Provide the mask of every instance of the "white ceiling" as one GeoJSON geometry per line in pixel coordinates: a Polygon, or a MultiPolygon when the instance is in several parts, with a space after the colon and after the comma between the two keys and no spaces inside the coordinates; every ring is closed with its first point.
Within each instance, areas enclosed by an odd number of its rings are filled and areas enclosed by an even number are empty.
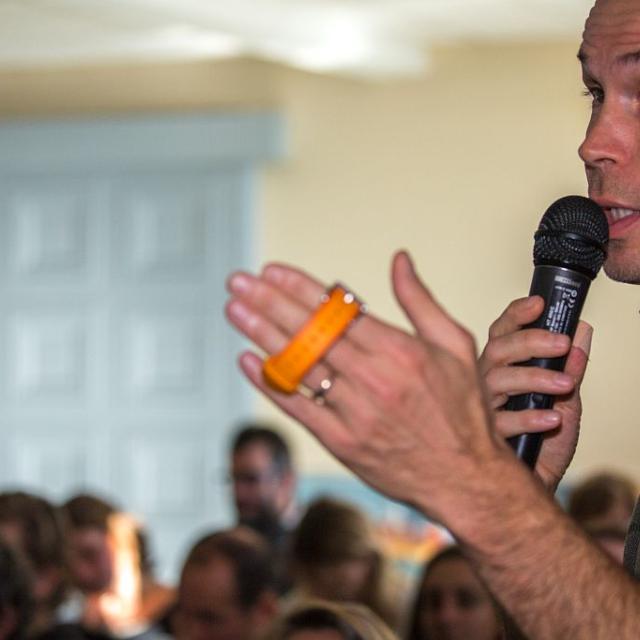
{"type": "Polygon", "coordinates": [[[578,39],[592,0],[62,0],[0,0],[0,68],[16,68],[126,61],[214,58],[247,55],[276,61],[313,71],[371,76],[416,74],[426,67],[429,45],[456,41],[578,39]]]}

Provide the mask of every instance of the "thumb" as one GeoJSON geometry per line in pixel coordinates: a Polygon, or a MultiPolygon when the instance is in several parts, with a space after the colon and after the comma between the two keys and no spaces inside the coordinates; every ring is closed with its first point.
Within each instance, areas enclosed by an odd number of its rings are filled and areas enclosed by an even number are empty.
{"type": "Polygon", "coordinates": [[[451,330],[461,331],[460,327],[436,301],[430,292],[417,275],[410,257],[406,251],[400,251],[394,257],[392,267],[392,280],[395,297],[419,336],[439,345],[451,347],[451,330]]]}
{"type": "Polygon", "coordinates": [[[577,328],[565,368],[565,372],[575,378],[576,382],[577,389],[583,381],[586,370],[588,364],[591,347],[593,331],[593,327],[586,322],[580,321],[577,328]]]}

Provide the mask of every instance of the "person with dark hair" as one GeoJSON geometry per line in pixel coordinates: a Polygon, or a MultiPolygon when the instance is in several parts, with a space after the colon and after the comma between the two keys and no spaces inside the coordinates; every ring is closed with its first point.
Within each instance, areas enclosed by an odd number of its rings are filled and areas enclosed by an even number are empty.
{"type": "Polygon", "coordinates": [[[233,497],[239,523],[254,529],[275,546],[279,546],[281,539],[291,527],[291,522],[295,517],[295,477],[288,445],[281,435],[269,426],[258,423],[250,423],[244,425],[234,436],[231,447],[231,478],[233,486],[233,497]]]}
{"type": "Polygon", "coordinates": [[[66,522],[69,551],[69,567],[72,581],[81,596],[79,619],[85,628],[126,636],[146,630],[154,636],[156,622],[162,618],[172,606],[175,598],[174,590],[157,582],[152,574],[147,539],[139,524],[134,518],[106,500],[90,494],[80,494],[69,499],[62,507],[66,522]]]}
{"type": "Polygon", "coordinates": [[[620,473],[605,471],[588,476],[574,486],[569,495],[567,507],[567,511],[577,522],[586,527],[607,527],[620,528],[626,531],[638,494],[636,484],[628,477],[620,473]]]}
{"type": "Polygon", "coordinates": [[[397,636],[378,616],[365,606],[352,603],[340,603],[317,600],[309,600],[301,603],[281,616],[260,640],[397,640],[397,636]]]}
{"type": "Polygon", "coordinates": [[[79,494],[66,501],[62,506],[67,528],[66,533],[69,550],[69,569],[74,586],[85,594],[102,592],[108,589],[113,579],[113,560],[109,540],[109,518],[119,512],[115,506],[97,496],[86,494],[79,494]]]}
{"type": "Polygon", "coordinates": [[[264,537],[270,544],[274,553],[280,593],[286,592],[290,586],[286,558],[290,534],[298,520],[298,511],[295,498],[296,476],[287,442],[277,431],[267,424],[254,422],[243,424],[233,437],[231,445],[231,479],[238,524],[249,527],[264,537]]]}
{"type": "Polygon", "coordinates": [[[291,553],[291,562],[294,581],[293,599],[318,598],[329,601],[348,602],[357,602],[368,607],[391,627],[398,630],[401,626],[405,603],[405,591],[397,575],[393,573],[389,562],[384,556],[376,539],[373,525],[365,513],[349,503],[331,498],[320,498],[311,503],[292,536],[291,553]]]}
{"type": "Polygon", "coordinates": [[[477,576],[472,566],[459,547],[455,545],[443,548],[427,563],[418,584],[417,593],[409,622],[407,640],[502,640],[506,636],[498,606],[486,588],[477,576]]]}
{"type": "Polygon", "coordinates": [[[61,515],[54,506],[42,497],[20,491],[0,493],[0,538],[23,555],[32,576],[32,584],[34,600],[34,609],[29,630],[30,635],[41,633],[52,627],[56,622],[56,611],[65,598],[67,587],[65,561],[65,545],[61,515]]]}
{"type": "Polygon", "coordinates": [[[24,640],[27,636],[34,608],[31,578],[26,562],[20,557],[19,553],[4,542],[0,541],[0,640],[24,640]]]}
{"type": "Polygon", "coordinates": [[[271,552],[267,543],[251,529],[239,528],[212,533],[199,540],[188,554],[182,570],[178,592],[178,600],[173,619],[174,634],[178,640],[252,640],[270,623],[277,613],[278,605],[271,552]]]}
{"type": "Polygon", "coordinates": [[[607,471],[590,475],[574,486],[569,495],[567,511],[586,532],[610,555],[622,565],[623,559],[625,538],[636,500],[637,492],[636,484],[628,477],[620,473],[607,471]]]}

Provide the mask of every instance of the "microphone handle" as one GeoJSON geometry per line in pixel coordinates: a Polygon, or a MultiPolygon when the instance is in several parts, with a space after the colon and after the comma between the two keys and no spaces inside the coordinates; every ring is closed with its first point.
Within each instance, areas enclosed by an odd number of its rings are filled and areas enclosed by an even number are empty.
{"type": "MultiPolygon", "coordinates": [[[[545,307],[540,317],[525,328],[542,328],[557,333],[564,333],[573,339],[591,281],[590,277],[578,271],[564,267],[549,265],[540,265],[535,268],[529,295],[541,295],[545,301],[545,307]]],[[[542,445],[544,434],[538,433],[527,433],[507,439],[517,456],[530,468],[534,468],[542,445]]],[[[539,393],[528,393],[510,397],[504,410],[517,411],[529,409],[552,409],[556,396],[539,393]]],[[[520,366],[533,366],[563,372],[567,356],[554,358],[535,358],[520,364],[520,366]]]]}

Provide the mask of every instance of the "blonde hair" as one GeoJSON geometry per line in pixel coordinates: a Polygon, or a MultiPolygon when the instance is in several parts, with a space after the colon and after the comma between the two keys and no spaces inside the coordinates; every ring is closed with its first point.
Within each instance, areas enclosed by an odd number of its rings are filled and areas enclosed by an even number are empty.
{"type": "Polygon", "coordinates": [[[374,613],[365,606],[353,603],[339,603],[320,600],[306,600],[278,617],[266,633],[262,636],[260,640],[287,640],[297,632],[312,629],[320,630],[325,629],[332,629],[338,631],[347,640],[398,640],[398,636],[374,613]]]}
{"type": "Polygon", "coordinates": [[[302,588],[313,596],[313,571],[314,567],[352,559],[371,558],[371,575],[358,599],[360,603],[366,605],[389,625],[396,629],[399,625],[399,610],[395,588],[399,586],[392,581],[393,577],[389,563],[382,554],[371,522],[363,512],[349,503],[326,497],[314,501],[309,507],[293,535],[291,550],[294,578],[302,588]]]}

